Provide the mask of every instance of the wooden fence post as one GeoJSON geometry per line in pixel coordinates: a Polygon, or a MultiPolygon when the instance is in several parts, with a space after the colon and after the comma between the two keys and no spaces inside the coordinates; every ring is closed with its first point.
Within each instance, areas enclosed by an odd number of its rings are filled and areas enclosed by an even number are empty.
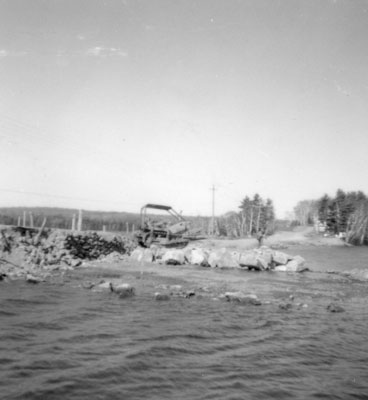
{"type": "Polygon", "coordinates": [[[23,227],[26,227],[26,211],[23,211],[23,227]]]}
{"type": "Polygon", "coordinates": [[[74,231],[75,231],[76,220],[76,216],[77,215],[73,214],[72,219],[72,226],[71,230],[74,231]]]}
{"type": "Polygon", "coordinates": [[[34,228],[34,221],[32,212],[29,212],[30,227],[33,228],[34,228]]]}
{"type": "Polygon", "coordinates": [[[79,210],[78,215],[78,223],[77,230],[80,231],[82,230],[82,210],[79,210]]]}

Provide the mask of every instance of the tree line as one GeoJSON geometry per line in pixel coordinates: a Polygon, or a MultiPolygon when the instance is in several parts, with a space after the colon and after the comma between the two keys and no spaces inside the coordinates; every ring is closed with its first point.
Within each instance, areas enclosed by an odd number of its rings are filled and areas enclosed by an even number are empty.
{"type": "Polygon", "coordinates": [[[275,230],[275,214],[273,202],[270,198],[264,199],[257,193],[252,196],[254,197],[245,196],[239,206],[240,211],[231,211],[218,218],[216,230],[218,235],[223,236],[236,238],[253,236],[261,232],[264,234],[272,234],[275,230]]]}
{"type": "MultiPolygon", "coordinates": [[[[25,215],[26,226],[30,227],[30,220],[31,214],[34,227],[40,227],[45,217],[47,220],[46,226],[49,228],[68,229],[72,229],[72,219],[78,217],[78,210],[60,208],[44,207],[10,207],[6,208],[0,208],[0,224],[11,225],[23,225],[23,220],[25,215]]],[[[105,228],[109,232],[125,232],[128,226],[131,231],[133,226],[138,227],[140,220],[139,214],[122,212],[85,211],[84,211],[83,212],[83,230],[90,230],[101,231],[105,228]]]]}
{"type": "Polygon", "coordinates": [[[295,217],[300,224],[304,225],[313,223],[317,223],[321,224],[325,227],[326,231],[332,234],[345,236],[347,242],[354,244],[368,244],[368,197],[361,191],[354,191],[346,192],[339,188],[334,196],[324,195],[320,198],[316,200],[304,200],[298,203],[294,209],[295,217]]]}
{"type": "MultiPolygon", "coordinates": [[[[267,234],[273,233],[275,229],[275,216],[273,203],[271,199],[263,199],[257,192],[253,197],[245,196],[239,207],[241,211],[231,211],[221,216],[215,218],[215,224],[214,231],[217,236],[236,238],[253,236],[259,232],[267,234]]],[[[8,208],[0,208],[0,224],[13,225],[23,224],[23,215],[26,214],[27,218],[26,226],[30,226],[28,222],[31,213],[34,227],[39,227],[46,216],[47,222],[46,226],[50,228],[71,229],[73,216],[78,216],[78,210],[57,208],[39,207],[26,208],[14,207],[8,208]]],[[[126,232],[128,228],[130,232],[134,229],[138,229],[140,224],[140,215],[137,213],[90,211],[83,211],[83,230],[90,230],[101,231],[105,228],[109,232],[126,232]]],[[[205,235],[210,233],[212,221],[210,217],[202,216],[190,216],[185,218],[190,221],[192,229],[205,235]]]]}

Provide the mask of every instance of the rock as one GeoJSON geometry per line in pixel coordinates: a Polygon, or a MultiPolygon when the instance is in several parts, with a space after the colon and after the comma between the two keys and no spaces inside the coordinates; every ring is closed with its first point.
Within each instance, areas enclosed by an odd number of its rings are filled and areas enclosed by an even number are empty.
{"type": "Polygon", "coordinates": [[[120,298],[124,298],[131,297],[135,295],[135,289],[130,284],[124,283],[120,284],[110,283],[111,291],[119,295],[120,298]]]}
{"type": "Polygon", "coordinates": [[[124,260],[126,257],[126,255],[124,255],[116,251],[113,252],[107,255],[103,255],[99,257],[100,260],[106,262],[118,262],[124,260]]]}
{"type": "Polygon", "coordinates": [[[240,256],[239,261],[239,265],[242,267],[247,267],[251,269],[251,268],[258,269],[258,262],[256,254],[253,252],[247,252],[245,253],[241,253],[240,256]]]}
{"type": "Polygon", "coordinates": [[[34,284],[37,284],[43,281],[43,279],[30,274],[27,274],[26,277],[26,282],[34,284]]]}
{"type": "Polygon", "coordinates": [[[208,257],[206,253],[203,249],[197,248],[193,248],[195,249],[191,249],[189,253],[186,257],[187,257],[189,263],[193,265],[208,266],[209,266],[208,259],[208,257]]]}
{"type": "Polygon", "coordinates": [[[160,301],[168,301],[170,298],[171,297],[167,294],[163,294],[158,292],[153,296],[155,296],[155,300],[160,301]]]}
{"type": "Polygon", "coordinates": [[[291,258],[293,259],[290,260],[297,262],[299,266],[300,265],[305,265],[306,261],[304,258],[298,255],[291,258]]]}
{"type": "MultiPolygon", "coordinates": [[[[353,270],[345,271],[341,272],[340,274],[343,276],[354,279],[362,281],[367,281],[368,279],[368,270],[360,269],[351,269],[353,270]]],[[[337,273],[339,272],[334,272],[337,273]]]]}
{"type": "Polygon", "coordinates": [[[182,285],[171,285],[169,286],[170,290],[178,291],[182,290],[182,285]]]}
{"type": "Polygon", "coordinates": [[[239,264],[234,258],[231,253],[224,248],[223,249],[212,251],[209,256],[208,261],[209,265],[213,268],[217,267],[220,268],[237,268],[240,266],[239,264]]]}
{"type": "Polygon", "coordinates": [[[142,260],[140,261],[144,262],[151,263],[154,261],[154,254],[152,250],[150,249],[145,249],[143,253],[142,260]]]}
{"type": "Polygon", "coordinates": [[[75,268],[81,265],[82,263],[83,262],[79,259],[73,259],[72,261],[71,259],[70,266],[73,268],[75,268]]]}
{"type": "Polygon", "coordinates": [[[235,302],[248,305],[261,305],[261,302],[256,295],[252,294],[245,295],[244,293],[240,292],[227,292],[220,296],[220,297],[225,299],[230,302],[235,302]]]}
{"type": "Polygon", "coordinates": [[[287,272],[287,270],[286,265],[278,265],[280,266],[276,266],[274,269],[274,271],[279,272],[287,272]]]}
{"type": "Polygon", "coordinates": [[[130,258],[135,261],[141,262],[143,258],[144,250],[143,248],[137,248],[131,253],[130,258]]]}
{"type": "Polygon", "coordinates": [[[107,291],[111,292],[112,291],[111,282],[109,281],[105,281],[93,286],[93,290],[96,291],[107,291]]]}
{"type": "Polygon", "coordinates": [[[296,256],[290,261],[286,264],[286,271],[289,272],[302,272],[309,269],[305,266],[305,259],[300,256],[296,256]]]}
{"type": "MultiPolygon", "coordinates": [[[[163,247],[158,247],[157,245],[155,249],[154,247],[153,250],[155,262],[162,263],[163,263],[163,257],[167,251],[167,249],[163,247]]],[[[153,246],[152,244],[151,249],[153,246]]]]}
{"type": "Polygon", "coordinates": [[[292,303],[288,303],[290,302],[286,303],[280,303],[278,307],[283,310],[290,310],[292,307],[292,303]]]}
{"type": "Polygon", "coordinates": [[[131,253],[130,258],[138,262],[147,262],[152,263],[154,260],[154,251],[156,250],[152,249],[137,248],[131,253]]]}
{"type": "Polygon", "coordinates": [[[285,265],[280,265],[275,267],[274,270],[280,272],[300,272],[307,271],[308,269],[305,265],[305,259],[300,256],[295,256],[294,258],[285,265]]]}
{"type": "Polygon", "coordinates": [[[270,267],[266,259],[265,259],[263,255],[258,255],[257,257],[258,269],[261,270],[266,270],[270,268],[270,267]]]}
{"type": "Polygon", "coordinates": [[[340,313],[345,311],[345,309],[343,307],[336,303],[331,303],[327,306],[327,310],[334,313],[340,313]]]}
{"type": "Polygon", "coordinates": [[[196,293],[192,290],[185,291],[181,290],[182,291],[173,291],[169,294],[175,297],[188,298],[190,298],[196,295],[196,293]]]}
{"type": "Polygon", "coordinates": [[[276,265],[277,266],[282,265],[286,265],[288,262],[290,258],[288,255],[282,252],[278,251],[274,251],[273,255],[272,256],[272,260],[276,265]]]}
{"type": "Polygon", "coordinates": [[[87,282],[82,282],[81,287],[85,289],[92,289],[95,285],[95,283],[90,281],[85,281],[87,282]]]}
{"type": "Polygon", "coordinates": [[[185,263],[185,256],[183,250],[173,249],[171,249],[166,251],[162,258],[162,259],[165,264],[172,265],[181,265],[185,263]]]}
{"type": "Polygon", "coordinates": [[[242,253],[240,254],[239,259],[239,265],[242,267],[246,267],[251,270],[251,269],[260,270],[266,270],[270,268],[270,264],[272,259],[270,255],[268,253],[260,251],[247,251],[249,252],[242,253]]]}
{"type": "Polygon", "coordinates": [[[235,251],[230,251],[230,253],[233,259],[240,265],[239,262],[241,254],[239,251],[237,251],[233,250],[235,251]]]}
{"type": "Polygon", "coordinates": [[[263,246],[258,252],[259,256],[264,260],[267,266],[266,270],[267,269],[271,268],[273,261],[273,254],[272,250],[268,248],[263,246]]]}

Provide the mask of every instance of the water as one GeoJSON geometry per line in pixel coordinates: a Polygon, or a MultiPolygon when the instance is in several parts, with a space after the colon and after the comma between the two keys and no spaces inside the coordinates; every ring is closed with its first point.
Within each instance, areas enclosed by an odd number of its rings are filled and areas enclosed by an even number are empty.
{"type": "Polygon", "coordinates": [[[368,311],[368,283],[324,272],[330,270],[345,270],[349,268],[368,268],[368,249],[328,248],[310,247],[290,250],[305,257],[315,272],[306,274],[254,273],[244,271],[192,269],[219,279],[216,288],[198,288],[197,296],[187,299],[178,297],[166,302],[152,301],[152,294],[160,278],[152,283],[153,275],[144,279],[137,273],[124,274],[124,278],[133,283],[136,279],[137,297],[122,299],[107,293],[98,293],[79,288],[80,282],[96,272],[74,273],[62,281],[56,280],[35,286],[19,281],[8,283],[0,282],[0,398],[5,399],[274,399],[367,399],[368,393],[368,311]],[[239,287],[256,294],[264,303],[260,306],[246,306],[213,299],[220,291],[239,287]],[[331,301],[340,303],[346,311],[342,313],[330,313],[325,308],[331,301]],[[292,302],[291,310],[280,309],[279,303],[292,302]]]}

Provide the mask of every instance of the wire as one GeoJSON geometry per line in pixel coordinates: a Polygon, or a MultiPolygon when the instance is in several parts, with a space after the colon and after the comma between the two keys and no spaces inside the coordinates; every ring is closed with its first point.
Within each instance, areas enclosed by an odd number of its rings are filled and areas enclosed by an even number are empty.
{"type": "Polygon", "coordinates": [[[92,199],[74,197],[70,196],[54,195],[43,193],[18,190],[2,188],[0,188],[0,192],[18,193],[23,194],[33,195],[46,197],[55,198],[74,200],[85,201],[97,203],[111,204],[128,205],[132,205],[137,206],[137,210],[139,206],[135,203],[123,203],[115,201],[105,200],[107,201],[101,200],[92,199]]]}

